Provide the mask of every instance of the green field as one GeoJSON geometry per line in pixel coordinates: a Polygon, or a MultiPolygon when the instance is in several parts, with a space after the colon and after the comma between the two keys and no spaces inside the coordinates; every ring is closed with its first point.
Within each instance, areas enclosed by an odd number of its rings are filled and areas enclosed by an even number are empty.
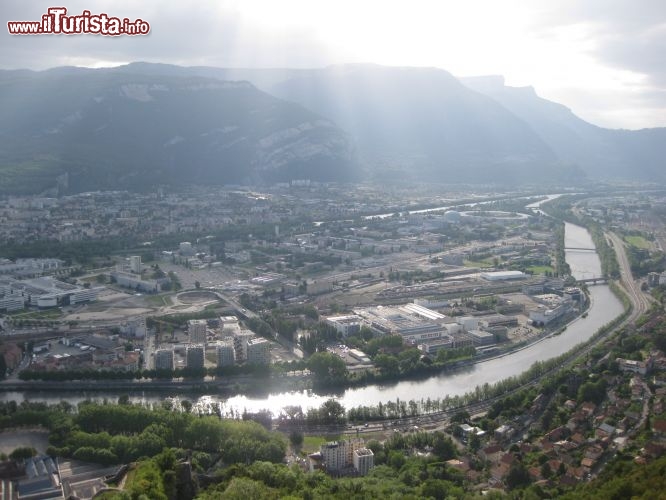
{"type": "Polygon", "coordinates": [[[632,246],[641,249],[649,249],[651,246],[650,242],[642,236],[624,236],[624,240],[632,246]]]}
{"type": "Polygon", "coordinates": [[[469,260],[465,260],[463,264],[466,267],[477,267],[482,268],[493,267],[494,265],[493,261],[488,259],[484,259],[484,260],[475,261],[469,260]]]}
{"type": "Polygon", "coordinates": [[[547,271],[548,272],[552,273],[554,272],[554,268],[550,266],[531,266],[526,269],[536,275],[545,275],[547,271]]]}
{"type": "Polygon", "coordinates": [[[150,305],[156,307],[169,306],[173,304],[170,297],[166,295],[149,295],[144,297],[145,301],[150,305]]]}
{"type": "Polygon", "coordinates": [[[303,453],[310,454],[319,451],[321,445],[326,443],[330,441],[335,441],[341,438],[338,436],[311,436],[305,435],[301,449],[303,453]]]}

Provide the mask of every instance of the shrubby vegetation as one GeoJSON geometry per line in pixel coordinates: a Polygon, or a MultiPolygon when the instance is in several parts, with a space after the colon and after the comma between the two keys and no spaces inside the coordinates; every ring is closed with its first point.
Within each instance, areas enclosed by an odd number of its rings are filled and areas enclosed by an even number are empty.
{"type": "Polygon", "coordinates": [[[228,464],[258,460],[281,462],[286,450],[286,441],[280,434],[268,432],[263,426],[251,421],[223,420],[216,416],[199,416],[184,412],[178,412],[163,408],[153,410],[141,406],[126,404],[99,404],[87,402],[81,403],[76,410],[65,402],[50,407],[40,403],[23,403],[19,405],[9,402],[0,405],[0,428],[30,425],[42,425],[50,430],[48,453],[55,456],[64,456],[106,464],[124,463],[144,457],[153,457],[167,448],[195,450],[215,455],[221,463],[228,464]]]}

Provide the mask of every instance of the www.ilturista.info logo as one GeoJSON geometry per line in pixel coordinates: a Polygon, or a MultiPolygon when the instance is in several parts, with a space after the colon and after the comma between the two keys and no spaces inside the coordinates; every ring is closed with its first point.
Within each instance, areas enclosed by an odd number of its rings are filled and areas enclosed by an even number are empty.
{"type": "Polygon", "coordinates": [[[150,31],[149,23],[141,19],[131,20],[127,18],[112,17],[104,13],[94,14],[85,9],[80,15],[67,15],[66,7],[51,7],[42,17],[40,21],[11,21],[7,23],[9,33],[13,35],[69,34],[93,34],[110,36],[131,35],[147,35],[150,31]]]}

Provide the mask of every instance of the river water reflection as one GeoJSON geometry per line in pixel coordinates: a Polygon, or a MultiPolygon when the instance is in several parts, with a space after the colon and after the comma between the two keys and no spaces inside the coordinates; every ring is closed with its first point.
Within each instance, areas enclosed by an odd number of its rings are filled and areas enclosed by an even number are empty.
{"type": "MultiPolygon", "coordinates": [[[[221,404],[224,413],[243,410],[254,411],[268,409],[276,415],[287,405],[297,405],[305,409],[318,406],[330,397],[336,397],[341,404],[348,408],[364,405],[374,405],[398,399],[417,401],[464,394],[486,383],[491,384],[499,380],[520,374],[535,362],[550,359],[566,352],[578,344],[587,340],[602,326],[621,314],[623,310],[621,302],[614,296],[607,285],[590,286],[591,307],[586,318],[580,318],[570,324],[563,333],[502,357],[484,361],[456,372],[439,375],[417,381],[405,381],[389,384],[378,384],[347,390],[339,394],[314,393],[309,391],[276,393],[258,397],[236,396],[224,401],[215,395],[196,397],[186,394],[172,394],[176,398],[197,399],[203,404],[221,404]]],[[[25,399],[38,401],[57,402],[64,399],[73,404],[87,398],[116,400],[120,394],[108,393],[103,394],[61,393],[14,393],[1,393],[0,399],[21,401],[25,399]]],[[[585,279],[601,275],[599,259],[593,250],[566,250],[566,258],[576,278],[585,279]]],[[[584,228],[566,223],[565,235],[567,248],[594,248],[590,235],[584,228]]],[[[145,393],[131,395],[134,402],[159,403],[168,395],[162,394],[145,393]]]]}

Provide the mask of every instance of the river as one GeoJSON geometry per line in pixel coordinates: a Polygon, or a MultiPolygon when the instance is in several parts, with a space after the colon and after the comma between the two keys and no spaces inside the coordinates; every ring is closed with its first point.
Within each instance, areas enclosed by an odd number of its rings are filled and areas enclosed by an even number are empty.
{"type": "MultiPolygon", "coordinates": [[[[602,326],[606,324],[623,312],[622,304],[612,293],[607,285],[590,286],[591,305],[586,318],[580,318],[571,323],[563,333],[501,357],[481,362],[452,373],[443,374],[417,381],[404,381],[388,384],[376,384],[360,388],[348,389],[336,395],[308,391],[294,392],[282,392],[256,397],[240,395],[224,400],[215,395],[193,396],[186,394],[172,394],[173,397],[190,399],[199,405],[220,404],[225,415],[232,411],[257,411],[268,408],[275,416],[287,405],[300,406],[304,409],[318,406],[331,397],[335,397],[346,408],[394,401],[398,398],[403,401],[442,398],[448,396],[461,395],[487,383],[491,384],[499,380],[520,374],[535,362],[550,359],[566,352],[578,344],[587,340],[602,326]]],[[[19,402],[25,399],[53,403],[65,399],[74,404],[87,398],[114,401],[119,397],[120,393],[31,393],[9,392],[0,394],[0,400],[14,400],[19,402]]],[[[580,279],[601,276],[601,269],[598,255],[592,250],[566,250],[566,259],[575,277],[580,279]]],[[[567,223],[565,229],[565,247],[582,249],[594,249],[593,241],[586,229],[567,223]]],[[[169,395],[153,393],[131,394],[131,401],[158,404],[169,395]]]]}

